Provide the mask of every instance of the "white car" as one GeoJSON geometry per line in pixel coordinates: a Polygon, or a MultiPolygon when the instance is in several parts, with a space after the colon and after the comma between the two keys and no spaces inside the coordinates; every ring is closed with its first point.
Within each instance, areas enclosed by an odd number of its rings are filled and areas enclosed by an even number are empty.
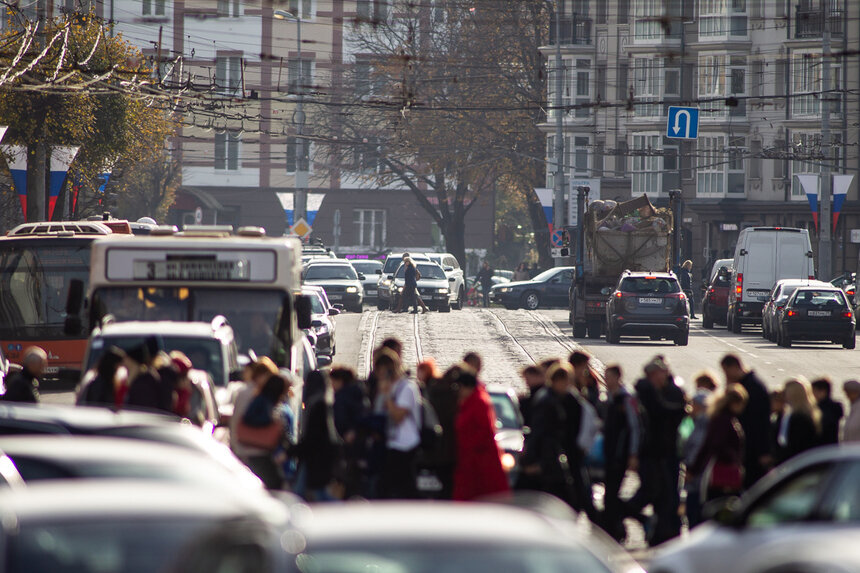
{"type": "Polygon", "coordinates": [[[456,258],[451,253],[426,253],[427,257],[441,266],[449,280],[450,300],[451,307],[455,309],[460,310],[464,307],[466,299],[466,289],[464,272],[456,258]]]}
{"type": "Polygon", "coordinates": [[[774,557],[804,559],[809,548],[815,547],[823,540],[839,535],[857,540],[860,533],[860,445],[841,444],[809,451],[787,462],[764,477],[740,499],[733,498],[720,508],[710,508],[716,515],[714,520],[694,528],[686,539],[678,539],[660,546],[648,569],[649,573],[726,573],[750,573],[764,571],[832,571],[810,567],[791,569],[773,569],[774,557]]]}

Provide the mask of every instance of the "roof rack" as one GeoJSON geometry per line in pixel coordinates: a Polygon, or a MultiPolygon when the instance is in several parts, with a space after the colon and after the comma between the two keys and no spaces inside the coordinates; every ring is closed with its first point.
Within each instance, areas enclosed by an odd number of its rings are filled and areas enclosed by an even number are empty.
{"type": "Polygon", "coordinates": [[[102,223],[91,221],[62,221],[58,222],[43,222],[25,223],[17,226],[10,231],[7,235],[16,237],[25,236],[63,236],[86,235],[96,235],[100,236],[113,234],[111,229],[102,223]]]}

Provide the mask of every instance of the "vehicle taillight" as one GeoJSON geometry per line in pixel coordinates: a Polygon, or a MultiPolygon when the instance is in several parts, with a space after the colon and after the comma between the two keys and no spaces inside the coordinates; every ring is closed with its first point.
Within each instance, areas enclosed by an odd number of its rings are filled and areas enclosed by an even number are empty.
{"type": "Polygon", "coordinates": [[[815,280],[815,276],[813,275],[809,275],[808,278],[810,280],[815,280]]]}
{"type": "Polygon", "coordinates": [[[794,317],[798,315],[798,312],[794,310],[788,310],[786,314],[787,317],[794,317]]]}
{"type": "Polygon", "coordinates": [[[738,300],[742,300],[743,286],[743,273],[738,273],[737,276],[736,294],[738,300]]]}
{"type": "Polygon", "coordinates": [[[708,294],[713,294],[715,293],[715,289],[714,287],[710,287],[708,292],[710,293],[708,294]]]}
{"type": "Polygon", "coordinates": [[[845,318],[852,318],[853,314],[851,311],[846,311],[842,313],[842,317],[845,318]]]}

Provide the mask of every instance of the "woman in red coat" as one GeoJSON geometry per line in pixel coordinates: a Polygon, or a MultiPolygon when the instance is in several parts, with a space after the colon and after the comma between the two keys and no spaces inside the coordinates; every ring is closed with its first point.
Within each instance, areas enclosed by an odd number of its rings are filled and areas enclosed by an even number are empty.
{"type": "Polygon", "coordinates": [[[509,482],[501,464],[500,452],[495,440],[495,414],[490,398],[485,389],[479,385],[476,376],[464,368],[457,381],[460,388],[460,404],[455,423],[457,442],[457,462],[454,479],[453,499],[460,501],[472,500],[485,496],[509,491],[509,482]]]}

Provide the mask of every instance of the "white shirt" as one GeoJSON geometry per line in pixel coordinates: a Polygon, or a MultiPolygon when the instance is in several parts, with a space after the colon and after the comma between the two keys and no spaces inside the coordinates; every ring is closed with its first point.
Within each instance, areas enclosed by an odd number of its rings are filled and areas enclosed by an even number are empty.
{"type": "Polygon", "coordinates": [[[387,444],[387,448],[405,452],[412,450],[420,444],[419,422],[421,413],[420,392],[416,384],[407,378],[403,378],[394,385],[391,393],[391,397],[397,407],[407,409],[408,413],[398,425],[389,417],[387,444]]]}

